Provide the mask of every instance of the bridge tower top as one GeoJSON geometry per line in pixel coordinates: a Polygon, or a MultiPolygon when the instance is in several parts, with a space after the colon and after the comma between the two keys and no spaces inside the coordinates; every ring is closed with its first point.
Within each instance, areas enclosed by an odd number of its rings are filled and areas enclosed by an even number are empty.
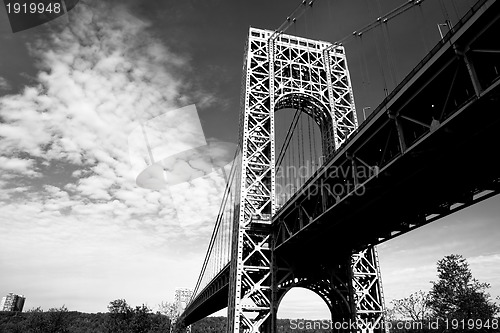
{"type": "MultiPolygon", "coordinates": [[[[329,42],[306,38],[250,27],[245,52],[244,61],[242,94],[241,99],[242,117],[250,111],[245,103],[247,97],[251,100],[259,100],[258,94],[266,93],[266,99],[255,105],[255,110],[273,112],[285,108],[294,108],[306,113],[313,118],[320,128],[322,136],[323,153],[328,156],[338,149],[358,125],[350,79],[344,47],[340,44],[333,44],[329,42]],[[257,90],[254,82],[269,88],[265,90],[257,90]]],[[[242,134],[240,131],[240,141],[243,141],[242,134]]],[[[245,126],[240,126],[241,132],[245,126]]]]}

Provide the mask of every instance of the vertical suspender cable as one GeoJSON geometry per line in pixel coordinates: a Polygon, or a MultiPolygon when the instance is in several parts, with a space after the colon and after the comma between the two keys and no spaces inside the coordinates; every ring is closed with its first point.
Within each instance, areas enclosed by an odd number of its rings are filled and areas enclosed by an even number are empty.
{"type": "Polygon", "coordinates": [[[221,225],[219,233],[220,233],[219,237],[220,239],[219,258],[219,270],[223,267],[224,261],[224,244],[225,239],[224,234],[224,219],[225,218],[221,217],[221,225]]]}
{"type": "Polygon", "coordinates": [[[379,67],[381,76],[382,76],[383,84],[384,96],[387,97],[388,95],[387,80],[386,80],[384,67],[381,59],[382,57],[381,52],[378,41],[377,41],[375,37],[375,42],[377,57],[379,67]]]}
{"type": "MultiPolygon", "coordinates": [[[[231,200],[230,211],[230,217],[229,215],[227,230],[229,231],[228,234],[227,250],[226,254],[227,258],[227,262],[229,263],[231,258],[232,240],[233,223],[235,215],[234,212],[235,208],[236,209],[235,205],[236,193],[237,192],[235,188],[234,187],[232,191],[232,195],[230,196],[231,200]]],[[[235,187],[237,186],[236,180],[235,182],[235,187]]],[[[232,179],[238,179],[238,177],[236,177],[232,179]]]]}
{"type": "MultiPolygon", "coordinates": [[[[222,247],[223,264],[224,266],[227,262],[226,257],[226,252],[227,244],[228,242],[226,233],[227,229],[227,224],[228,212],[227,209],[225,213],[224,211],[223,230],[222,228],[223,234],[223,249],[222,247]]],[[[227,205],[231,208],[231,194],[230,192],[227,205]]]]}
{"type": "Polygon", "coordinates": [[[312,162],[310,163],[311,169],[311,174],[314,173],[314,163],[315,159],[313,156],[313,149],[311,133],[311,116],[310,116],[307,117],[308,127],[309,147],[309,154],[310,158],[308,159],[312,162]]]}
{"type": "Polygon", "coordinates": [[[454,10],[454,13],[456,17],[457,21],[457,23],[460,19],[459,13],[456,6],[454,1],[452,0],[451,2],[453,10],[454,10]]]}
{"type": "MultiPolygon", "coordinates": [[[[361,50],[363,62],[363,66],[365,71],[366,77],[367,85],[370,85],[371,81],[370,77],[369,68],[366,58],[365,47],[365,45],[363,41],[363,36],[362,34],[358,34],[361,44],[361,50]]],[[[368,87],[367,88],[368,90],[368,87]]]]}
{"type": "Polygon", "coordinates": [[[221,225],[220,246],[219,253],[220,257],[219,266],[219,271],[221,270],[224,265],[224,253],[225,237],[224,233],[225,235],[224,226],[222,222],[221,225]]]}
{"type": "MultiPolygon", "coordinates": [[[[287,169],[290,164],[290,151],[287,149],[285,152],[284,158],[286,155],[287,159],[287,162],[286,160],[283,167],[283,163],[280,167],[281,167],[282,183],[282,190],[281,188],[282,194],[282,205],[287,200],[286,197],[286,185],[288,181],[288,173],[287,169]]],[[[286,131],[288,116],[287,118],[288,112],[283,112],[282,115],[283,130],[282,135],[283,136],[286,131]]],[[[283,145],[285,144],[283,140],[283,145]]]]}
{"type": "Polygon", "coordinates": [[[394,85],[394,89],[397,85],[397,76],[395,68],[395,64],[393,60],[392,54],[392,50],[390,44],[390,39],[387,21],[383,22],[383,23],[381,27],[383,31],[384,39],[385,43],[384,43],[386,50],[386,55],[389,67],[389,72],[394,85]]]}
{"type": "Polygon", "coordinates": [[[450,30],[451,30],[452,26],[451,27],[451,22],[450,22],[448,13],[445,5],[443,1],[444,0],[439,0],[439,3],[446,22],[450,30]]]}
{"type": "Polygon", "coordinates": [[[289,184],[289,178],[288,180],[289,175],[289,171],[291,164],[291,152],[292,151],[288,150],[286,152],[288,160],[288,162],[286,163],[286,167],[284,170],[284,174],[285,182],[283,186],[284,196],[285,203],[288,199],[287,184],[289,184]]]}
{"type": "Polygon", "coordinates": [[[290,195],[290,196],[293,194],[296,183],[296,170],[297,172],[296,162],[297,156],[296,151],[296,147],[294,142],[293,142],[295,137],[298,137],[294,134],[296,134],[295,130],[292,135],[292,156],[293,172],[291,176],[292,180],[291,184],[293,184],[293,190],[291,190],[290,195]]]}
{"type": "MultiPolygon", "coordinates": [[[[422,39],[425,50],[425,53],[429,52],[430,50],[429,46],[427,42],[427,39],[425,35],[423,27],[425,26],[425,16],[423,12],[422,4],[420,2],[418,5],[418,10],[420,14],[420,19],[421,25],[419,29],[420,34],[422,39]]],[[[417,21],[419,21],[419,18],[417,18],[417,21]]]]}
{"type": "Polygon", "coordinates": [[[305,36],[308,37],[309,37],[308,34],[308,25],[307,14],[308,16],[307,9],[304,14],[305,28],[305,36]]]}
{"type": "MultiPolygon", "coordinates": [[[[394,70],[394,66],[392,62],[390,46],[389,45],[389,39],[387,23],[387,19],[383,19],[380,28],[382,32],[383,37],[387,63],[388,63],[389,75],[394,85],[394,89],[396,86],[396,78],[394,70]]],[[[382,13],[381,5],[380,4],[380,0],[377,0],[377,5],[379,13],[378,14],[379,20],[383,14],[382,13]]]]}
{"type": "Polygon", "coordinates": [[[219,227],[217,238],[217,244],[216,259],[217,259],[216,263],[215,274],[219,271],[220,267],[221,258],[222,256],[220,255],[221,245],[221,235],[222,229],[223,228],[219,227]]]}
{"type": "Polygon", "coordinates": [[[303,152],[303,145],[302,126],[302,112],[301,110],[301,116],[299,117],[298,136],[298,151],[299,161],[299,165],[297,170],[299,179],[299,188],[302,184],[302,180],[300,174],[300,170],[303,165],[303,157],[304,159],[303,152]]]}
{"type": "MultiPolygon", "coordinates": [[[[379,44],[376,37],[376,30],[374,33],[375,46],[376,48],[377,58],[378,62],[381,76],[382,76],[383,84],[384,96],[387,97],[388,95],[387,82],[385,75],[384,67],[381,60],[381,53],[380,49],[379,44]]],[[[367,4],[369,11],[370,13],[371,11],[371,7],[369,2],[369,0],[367,4]]]]}
{"type": "MultiPolygon", "coordinates": [[[[284,166],[280,165],[275,167],[275,171],[276,175],[274,176],[278,177],[279,188],[276,188],[276,195],[278,203],[281,207],[282,196],[281,198],[282,194],[281,192],[283,188],[283,184],[284,180],[282,169],[283,171],[283,167],[284,166]]],[[[284,126],[284,121],[281,121],[281,130],[280,137],[282,137],[284,132],[283,130],[284,126]]],[[[276,112],[275,114],[275,125],[277,120],[276,117],[276,112]]],[[[275,132],[275,139],[276,137],[276,130],[275,132]]],[[[285,155],[286,157],[286,153],[285,151],[285,155]]],[[[276,140],[275,143],[276,145],[276,140]]]]}
{"type": "MultiPolygon", "coordinates": [[[[301,166],[305,167],[307,171],[307,161],[306,157],[305,152],[304,133],[303,124],[304,115],[305,113],[303,111],[302,116],[300,122],[300,131],[302,143],[301,147],[302,149],[302,154],[303,160],[301,164],[301,166]]],[[[301,183],[301,187],[305,182],[305,177],[301,177],[303,178],[301,183]]]]}
{"type": "MultiPolygon", "coordinates": [[[[313,136],[312,134],[313,139],[314,157],[315,165],[315,169],[312,171],[315,172],[319,166],[318,153],[318,149],[316,145],[316,133],[315,128],[313,123],[312,129],[313,127],[313,136]]],[[[314,121],[314,118],[313,119],[314,121]]]]}
{"type": "MultiPolygon", "coordinates": [[[[358,49],[358,53],[357,53],[360,71],[361,75],[363,90],[365,89],[366,78],[365,77],[365,72],[363,66],[362,51],[362,47],[361,43],[356,43],[356,42],[358,39],[356,37],[355,42],[355,44],[359,44],[358,49]]],[[[358,36],[361,37],[361,35],[358,36]]],[[[362,39],[360,38],[359,38],[360,40],[362,39]]]]}
{"type": "Polygon", "coordinates": [[[302,164],[301,153],[300,144],[301,146],[300,137],[300,126],[299,121],[300,123],[300,116],[299,119],[297,130],[297,157],[298,157],[296,173],[297,181],[297,186],[300,187],[300,176],[298,172],[302,164]]]}

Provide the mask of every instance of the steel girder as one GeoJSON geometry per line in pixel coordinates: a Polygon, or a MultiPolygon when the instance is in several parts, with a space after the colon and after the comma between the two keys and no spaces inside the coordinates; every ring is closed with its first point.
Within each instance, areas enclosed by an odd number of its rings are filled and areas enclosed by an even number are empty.
{"type": "Polygon", "coordinates": [[[361,251],[352,255],[351,265],[353,274],[352,280],[353,282],[355,310],[356,308],[355,320],[357,329],[362,332],[386,332],[384,319],[385,309],[385,305],[382,287],[381,275],[378,264],[378,256],[376,248],[373,245],[361,251]]]}
{"type": "MultiPolygon", "coordinates": [[[[271,228],[271,218],[275,212],[275,167],[274,112],[282,108],[296,108],[312,117],[321,129],[323,153],[329,157],[344,143],[357,127],[357,120],[345,53],[342,46],[288,35],[277,35],[270,31],[251,28],[246,46],[242,88],[240,128],[241,170],[238,213],[234,221],[228,304],[228,332],[275,332],[275,318],[280,296],[278,270],[287,269],[279,265],[280,260],[274,256],[272,249],[274,245],[271,228]]],[[[332,309],[332,314],[340,310],[326,295],[325,283],[318,283],[309,287],[324,298],[332,309]]],[[[342,281],[347,286],[345,298],[353,300],[355,294],[352,271],[353,267],[348,265],[349,278],[342,281]]],[[[355,312],[352,302],[346,310],[352,317],[355,312]]],[[[358,270],[357,276],[369,275],[373,272],[358,270]]],[[[377,267],[376,257],[372,257],[371,267],[377,267]]],[[[382,290],[377,279],[378,290],[382,290]]],[[[375,311],[380,312],[383,305],[375,311]]]]}

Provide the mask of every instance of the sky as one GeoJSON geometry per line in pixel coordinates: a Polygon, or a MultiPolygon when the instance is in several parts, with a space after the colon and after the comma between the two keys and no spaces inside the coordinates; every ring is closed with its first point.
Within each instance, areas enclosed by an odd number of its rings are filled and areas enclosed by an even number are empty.
{"type": "MultiPolygon", "coordinates": [[[[0,183],[0,294],[11,292],[26,295],[25,309],[40,307],[47,309],[64,305],[70,310],[86,312],[105,312],[109,301],[122,298],[132,305],[146,304],[153,308],[163,301],[172,301],[176,288],[194,288],[205,254],[225,186],[224,171],[219,168],[201,177],[158,189],[137,186],[136,178],[141,169],[134,161],[147,162],[147,150],[140,157],[131,143],[141,124],[159,123],[157,139],[168,145],[154,153],[175,155],[186,150],[186,140],[191,144],[216,141],[226,144],[220,147],[224,154],[231,154],[237,141],[241,74],[245,41],[249,26],[272,29],[279,27],[300,1],[273,0],[105,1],[82,0],[71,12],[53,21],[26,31],[11,33],[4,6],[0,6],[0,183]],[[177,111],[189,107],[191,118],[185,118],[177,111]]],[[[491,284],[491,295],[500,296],[499,198],[495,197],[378,246],[386,303],[421,289],[428,290],[436,276],[436,261],[455,252],[466,256],[475,277],[491,284]]],[[[391,0],[368,6],[366,1],[321,1],[286,32],[334,42],[404,1],[391,0]]],[[[368,51],[348,57],[359,119],[363,107],[375,108],[383,84],[392,85],[361,65],[375,59],[366,38],[368,51]]],[[[407,42],[400,29],[390,31],[397,63],[393,75],[400,79],[420,58],[439,36],[434,24],[439,18],[414,12],[412,20],[422,15],[430,27],[404,47],[396,43],[407,42]],[[408,61],[397,52],[412,54],[408,61]]],[[[315,294],[296,288],[285,296],[279,311],[280,318],[328,318],[326,307],[315,294]]],[[[386,66],[390,66],[391,57],[385,56],[386,66]]],[[[352,41],[353,51],[361,44],[352,41]]]]}

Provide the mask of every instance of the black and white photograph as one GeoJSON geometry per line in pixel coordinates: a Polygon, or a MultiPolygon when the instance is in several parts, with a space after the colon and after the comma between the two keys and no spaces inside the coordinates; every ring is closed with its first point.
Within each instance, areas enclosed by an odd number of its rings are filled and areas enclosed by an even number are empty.
{"type": "Polygon", "coordinates": [[[345,332],[359,333],[500,332],[500,105],[500,1],[494,0],[25,0],[2,0],[0,11],[0,333],[294,333],[345,332]]]}

